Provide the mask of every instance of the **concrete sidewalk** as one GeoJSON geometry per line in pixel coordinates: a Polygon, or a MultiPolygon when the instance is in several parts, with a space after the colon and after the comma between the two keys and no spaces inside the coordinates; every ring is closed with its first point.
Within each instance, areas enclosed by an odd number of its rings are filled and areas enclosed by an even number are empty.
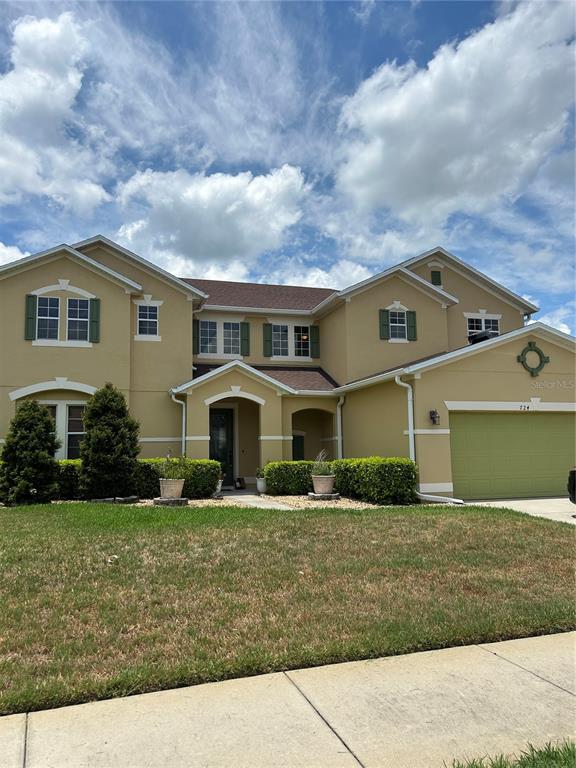
{"type": "Polygon", "coordinates": [[[568,497],[557,497],[555,498],[518,499],[466,502],[474,505],[505,508],[516,510],[532,516],[543,517],[552,520],[576,525],[576,505],[572,504],[568,497]]]}
{"type": "Polygon", "coordinates": [[[14,716],[0,718],[0,765],[4,768],[354,768],[439,768],[457,758],[520,751],[530,742],[537,745],[574,736],[576,689],[574,667],[576,632],[489,644],[469,646],[260,676],[14,716]]]}

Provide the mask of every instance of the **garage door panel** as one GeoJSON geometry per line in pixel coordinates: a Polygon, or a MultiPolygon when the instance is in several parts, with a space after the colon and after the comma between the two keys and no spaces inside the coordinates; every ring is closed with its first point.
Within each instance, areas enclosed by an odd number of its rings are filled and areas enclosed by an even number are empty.
{"type": "Polygon", "coordinates": [[[576,420],[574,414],[564,413],[450,413],[451,443],[454,495],[464,498],[500,498],[565,495],[568,470],[576,464],[576,420]]]}

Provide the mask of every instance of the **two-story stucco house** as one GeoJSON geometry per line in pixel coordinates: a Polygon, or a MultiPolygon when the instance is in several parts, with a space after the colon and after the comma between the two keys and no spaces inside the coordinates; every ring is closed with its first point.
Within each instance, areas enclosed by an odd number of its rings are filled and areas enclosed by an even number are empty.
{"type": "Polygon", "coordinates": [[[82,410],[89,395],[111,380],[124,394],[141,427],[142,457],[184,454],[192,458],[213,457],[223,462],[228,485],[239,475],[251,482],[258,466],[277,459],[312,458],[324,447],[334,456],[411,456],[418,462],[421,491],[470,498],[564,494],[568,469],[574,464],[575,421],[574,388],[575,339],[541,323],[525,324],[538,308],[439,247],[343,290],[226,282],[174,276],[100,235],[70,246],[61,245],[0,267],[0,442],[20,401],[33,397],[51,408],[61,442],[60,457],[77,457],[82,433],[82,410]]]}

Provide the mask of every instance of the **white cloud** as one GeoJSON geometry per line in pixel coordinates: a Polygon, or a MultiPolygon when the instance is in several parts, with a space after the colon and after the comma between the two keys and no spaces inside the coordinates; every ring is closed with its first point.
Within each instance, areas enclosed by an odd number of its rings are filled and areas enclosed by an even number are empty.
{"type": "Polygon", "coordinates": [[[340,260],[332,264],[327,268],[308,266],[297,259],[288,259],[281,267],[274,270],[266,276],[266,282],[293,285],[298,285],[327,288],[341,289],[366,279],[372,275],[374,271],[369,269],[361,264],[348,260],[340,260]]]}
{"type": "Polygon", "coordinates": [[[570,3],[534,3],[520,3],[514,10],[458,43],[442,45],[425,69],[419,69],[413,61],[405,65],[386,62],[345,102],[341,117],[344,161],[338,172],[338,186],[353,199],[360,209],[386,208],[406,220],[443,222],[454,212],[482,213],[503,200],[512,200],[527,185],[552,150],[562,144],[573,94],[573,9],[570,3]]]}
{"type": "Polygon", "coordinates": [[[119,238],[130,247],[158,258],[181,257],[196,262],[209,262],[220,264],[240,259],[251,262],[264,252],[277,249],[283,245],[287,231],[302,217],[301,205],[308,191],[301,170],[286,165],[265,175],[256,176],[248,172],[233,175],[220,173],[210,175],[189,173],[185,171],[165,172],[146,171],[137,173],[119,188],[118,200],[126,211],[128,220],[118,232],[119,238]]]}
{"type": "Polygon", "coordinates": [[[44,195],[79,214],[86,214],[109,197],[97,180],[100,161],[92,149],[73,136],[82,132],[82,127],[74,113],[74,105],[82,86],[83,74],[82,60],[86,52],[86,42],[71,13],[63,13],[56,20],[25,17],[15,23],[12,31],[11,68],[0,77],[0,204],[18,203],[26,196],[44,195]]]}
{"type": "Polygon", "coordinates": [[[534,317],[530,322],[543,322],[565,333],[573,335],[576,327],[576,316],[574,302],[558,307],[543,315],[534,317]]]}
{"type": "Polygon", "coordinates": [[[0,265],[8,263],[19,259],[29,255],[27,251],[21,251],[18,247],[6,245],[0,241],[0,265]]]}

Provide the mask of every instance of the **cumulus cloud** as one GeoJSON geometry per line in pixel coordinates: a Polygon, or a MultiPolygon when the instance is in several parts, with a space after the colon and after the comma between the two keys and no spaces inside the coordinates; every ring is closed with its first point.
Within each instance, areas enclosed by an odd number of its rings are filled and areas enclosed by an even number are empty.
{"type": "Polygon", "coordinates": [[[0,204],[20,203],[25,196],[45,196],[79,214],[85,214],[107,199],[108,195],[97,179],[101,161],[88,142],[82,142],[82,124],[75,116],[74,107],[82,86],[83,74],[83,58],[86,52],[86,42],[71,13],[63,13],[56,19],[25,17],[18,20],[13,26],[10,58],[11,68],[0,77],[0,204]]]}
{"type": "Polygon", "coordinates": [[[372,275],[373,271],[361,264],[344,259],[331,264],[327,269],[317,266],[308,266],[297,259],[288,259],[281,268],[273,271],[267,278],[267,282],[327,288],[341,289],[366,279],[372,275]]]}
{"type": "Polygon", "coordinates": [[[339,188],[349,195],[360,209],[387,208],[406,220],[443,222],[454,212],[480,213],[502,200],[512,200],[535,175],[552,150],[562,144],[574,91],[573,72],[574,11],[569,3],[520,3],[514,10],[456,44],[442,45],[424,70],[411,61],[403,66],[391,61],[380,66],[345,103],[342,110],[343,162],[337,174],[339,188]]]}
{"type": "Polygon", "coordinates": [[[540,316],[533,318],[531,322],[543,322],[567,334],[574,334],[576,326],[576,315],[574,302],[570,302],[540,316]]]}
{"type": "Polygon", "coordinates": [[[29,255],[27,251],[21,251],[18,247],[6,245],[0,241],[0,265],[2,265],[19,259],[29,255]]]}
{"type": "Polygon", "coordinates": [[[118,232],[119,238],[129,246],[146,253],[167,257],[181,257],[197,262],[225,263],[237,259],[253,261],[262,253],[280,248],[289,229],[298,222],[302,214],[301,205],[307,193],[307,187],[301,169],[286,165],[262,176],[246,172],[235,175],[219,173],[208,175],[202,173],[192,174],[182,170],[171,172],[146,171],[137,173],[119,188],[118,199],[130,218],[118,232]]]}

